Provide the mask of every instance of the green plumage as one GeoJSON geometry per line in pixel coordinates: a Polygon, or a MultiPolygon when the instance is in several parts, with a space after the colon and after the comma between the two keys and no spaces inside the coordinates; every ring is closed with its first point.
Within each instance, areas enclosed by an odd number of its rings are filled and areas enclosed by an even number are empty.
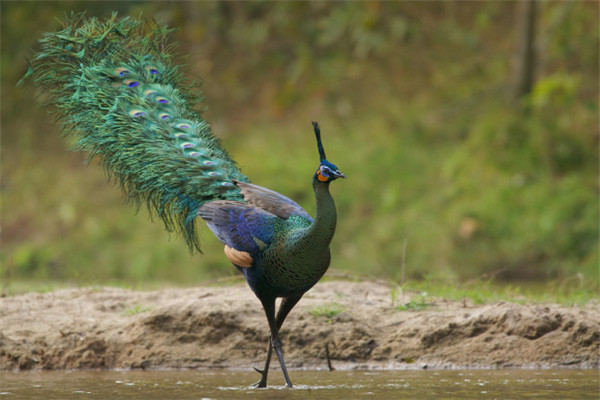
{"type": "Polygon", "coordinates": [[[211,200],[244,200],[239,190],[230,180],[248,181],[211,132],[209,125],[192,107],[200,101],[199,95],[188,90],[191,84],[183,79],[178,67],[171,64],[170,46],[166,42],[171,29],[134,18],[117,19],[116,15],[105,21],[76,15],[65,21],[62,31],[48,33],[40,40],[41,49],[34,59],[29,73],[48,95],[64,133],[74,139],[75,149],[88,152],[91,158],[99,158],[111,177],[119,181],[128,198],[138,203],[145,202],[152,214],[160,216],[168,229],[182,232],[190,248],[199,248],[195,227],[195,217],[200,206],[211,200]]]}

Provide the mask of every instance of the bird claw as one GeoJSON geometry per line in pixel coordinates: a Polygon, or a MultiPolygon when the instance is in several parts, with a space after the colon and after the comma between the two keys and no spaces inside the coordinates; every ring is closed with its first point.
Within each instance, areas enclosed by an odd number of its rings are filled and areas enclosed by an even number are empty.
{"type": "Polygon", "coordinates": [[[265,388],[267,387],[267,383],[265,378],[264,375],[264,370],[259,369],[255,367],[253,367],[254,370],[260,374],[261,374],[261,379],[257,382],[251,385],[254,387],[257,388],[265,388]]]}
{"type": "Polygon", "coordinates": [[[252,384],[252,387],[259,388],[265,388],[267,387],[266,383],[261,381],[255,382],[257,383],[252,384]]]}

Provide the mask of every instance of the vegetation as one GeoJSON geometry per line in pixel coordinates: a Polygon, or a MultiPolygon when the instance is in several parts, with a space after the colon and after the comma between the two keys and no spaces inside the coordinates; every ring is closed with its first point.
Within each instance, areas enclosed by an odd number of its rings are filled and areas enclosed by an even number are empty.
{"type": "Polygon", "coordinates": [[[152,308],[147,306],[143,306],[139,304],[136,304],[135,306],[128,308],[124,311],[124,315],[129,316],[133,316],[142,313],[148,312],[152,310],[152,308]]]}
{"type": "Polygon", "coordinates": [[[428,298],[428,292],[421,292],[407,303],[401,304],[396,306],[395,309],[399,311],[421,311],[429,308],[434,305],[428,298]]]}
{"type": "Polygon", "coordinates": [[[450,284],[442,282],[434,278],[429,280],[409,282],[401,289],[411,294],[411,301],[405,304],[400,304],[395,307],[399,310],[420,310],[434,308],[437,299],[443,299],[463,302],[476,305],[505,301],[522,304],[531,303],[555,303],[567,306],[580,305],[598,301],[598,294],[596,289],[591,285],[584,283],[582,275],[570,280],[566,279],[558,281],[530,283],[524,286],[522,282],[494,282],[490,280],[476,279],[456,284],[450,284]]]}
{"type": "Polygon", "coordinates": [[[43,32],[59,27],[55,19],[72,10],[105,17],[115,9],[123,15],[140,13],[180,29],[173,35],[190,76],[203,80],[207,110],[205,115],[251,181],[289,195],[312,212],[314,208],[309,184],[317,160],[309,121],[320,121],[331,160],[349,177],[333,188],[339,215],[338,231],[332,245],[334,270],[383,278],[413,288],[434,283],[449,296],[458,288],[501,296],[527,292],[526,286],[544,285],[544,291],[559,296],[588,298],[598,293],[598,145],[599,29],[598,4],[591,2],[542,2],[536,8],[534,81],[528,93],[515,90],[520,41],[518,2],[369,2],[318,2],[2,2],[2,105],[2,247],[0,257],[5,291],[20,281],[66,281],[82,284],[125,283],[135,287],[150,282],[189,284],[236,274],[207,228],[201,231],[204,255],[190,256],[181,238],[166,233],[160,223],[149,223],[146,211],[128,208],[97,165],[84,166],[85,155],[70,152],[43,108],[35,105],[36,90],[30,84],[18,89],[15,84],[27,69],[26,59],[43,32]],[[507,291],[485,289],[504,281],[507,291]]]}
{"type": "Polygon", "coordinates": [[[326,317],[330,322],[331,319],[344,311],[344,307],[337,303],[332,303],[330,304],[324,304],[319,306],[312,310],[311,310],[310,314],[316,317],[326,317]]]}

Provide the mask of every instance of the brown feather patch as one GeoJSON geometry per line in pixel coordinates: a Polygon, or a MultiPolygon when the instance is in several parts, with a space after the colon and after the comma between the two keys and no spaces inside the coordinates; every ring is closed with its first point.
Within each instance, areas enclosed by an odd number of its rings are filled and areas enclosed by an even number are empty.
{"type": "Polygon", "coordinates": [[[251,267],[253,259],[248,252],[240,251],[226,245],[225,244],[224,250],[226,257],[234,264],[241,267],[251,267]]]}
{"type": "Polygon", "coordinates": [[[233,180],[234,184],[239,188],[246,202],[281,218],[288,219],[293,214],[299,215],[307,219],[311,219],[310,215],[295,202],[287,197],[269,189],[249,183],[233,180]]]}

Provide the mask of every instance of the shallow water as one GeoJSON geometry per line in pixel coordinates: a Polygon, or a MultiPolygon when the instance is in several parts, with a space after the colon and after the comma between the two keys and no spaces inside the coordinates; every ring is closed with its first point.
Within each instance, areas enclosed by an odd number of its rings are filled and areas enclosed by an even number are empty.
{"type": "Polygon", "coordinates": [[[266,389],[253,389],[249,384],[259,378],[256,372],[211,370],[180,371],[99,371],[0,373],[0,399],[60,399],[64,400],[79,399],[242,399],[390,399],[491,399],[600,399],[598,370],[446,370],[376,371],[291,371],[291,378],[296,387],[289,390],[282,385],[283,379],[280,372],[273,370],[269,382],[274,385],[266,389]]]}

